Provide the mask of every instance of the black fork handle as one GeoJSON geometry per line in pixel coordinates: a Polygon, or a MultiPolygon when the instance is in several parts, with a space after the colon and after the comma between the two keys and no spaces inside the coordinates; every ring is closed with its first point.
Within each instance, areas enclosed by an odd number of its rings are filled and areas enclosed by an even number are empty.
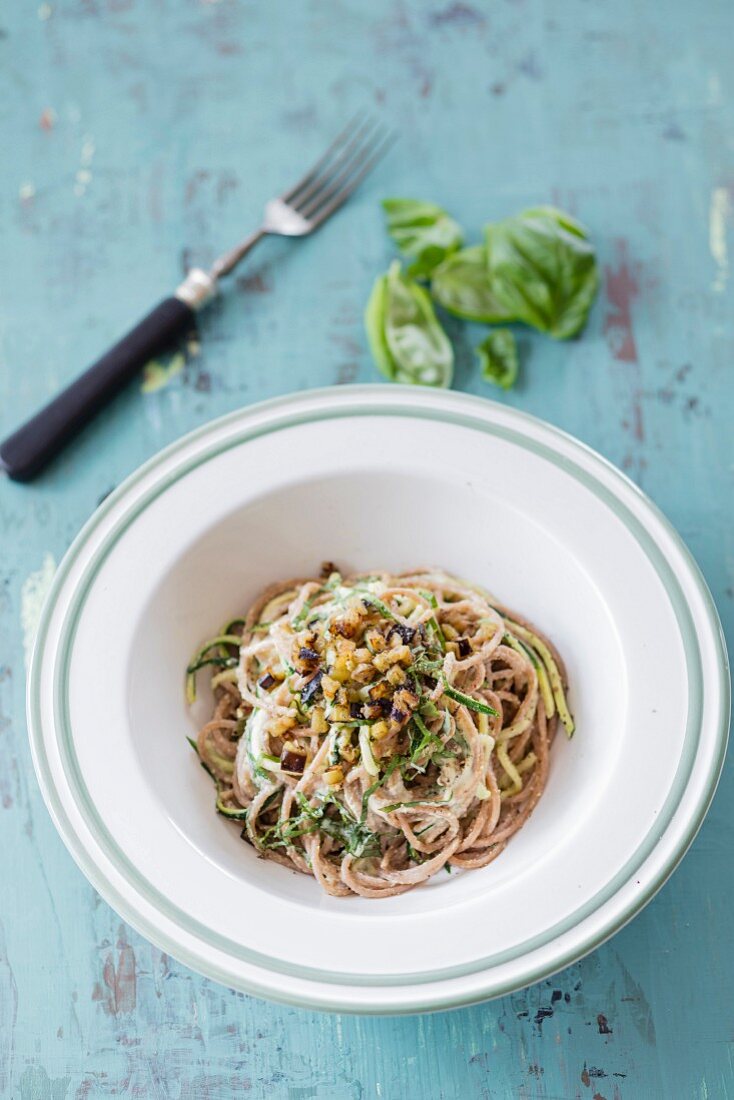
{"type": "Polygon", "coordinates": [[[189,329],[194,318],[194,309],[177,297],[169,297],[162,301],[90,368],[16,431],[0,444],[0,465],[13,480],[27,481],[35,477],[84,426],[132,379],[148,360],[161,353],[189,329]]]}

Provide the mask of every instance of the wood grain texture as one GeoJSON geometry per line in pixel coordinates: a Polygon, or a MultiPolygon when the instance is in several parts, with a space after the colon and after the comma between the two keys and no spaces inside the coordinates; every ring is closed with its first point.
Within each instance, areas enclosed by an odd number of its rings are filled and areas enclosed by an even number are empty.
{"type": "Polygon", "coordinates": [[[4,434],[73,376],[177,281],[188,264],[206,260],[255,224],[262,203],[315,155],[353,109],[372,105],[401,129],[391,157],[335,222],[308,243],[267,242],[208,314],[162,383],[132,387],[33,488],[0,483],[0,1094],[23,1100],[117,1096],[212,1100],[241,1095],[278,1100],[438,1100],[442,1098],[719,1098],[734,1095],[734,954],[731,935],[734,774],[729,763],[709,817],[685,862],[653,903],[609,944],[552,980],[496,1002],[455,1013],[393,1020],[341,1018],[270,1006],[198,978],[125,927],[79,874],[54,831],[35,785],[25,733],[21,595],[28,577],[59,557],[100,500],[143,460],[183,432],[240,404],[318,384],[376,380],[362,333],[361,312],[373,279],[390,257],[376,202],[388,193],[440,201],[477,235],[484,221],[536,202],[556,201],[588,224],[599,247],[604,287],[584,338],[566,345],[522,333],[522,382],[509,396],[490,392],[471,360],[481,327],[453,328],[460,347],[457,386],[515,404],[574,433],[624,468],[670,516],[702,565],[732,643],[734,582],[733,445],[734,274],[733,9],[730,0],[705,1],[379,0],[180,0],[29,0],[0,10],[0,235],[0,430],[4,434]]]}

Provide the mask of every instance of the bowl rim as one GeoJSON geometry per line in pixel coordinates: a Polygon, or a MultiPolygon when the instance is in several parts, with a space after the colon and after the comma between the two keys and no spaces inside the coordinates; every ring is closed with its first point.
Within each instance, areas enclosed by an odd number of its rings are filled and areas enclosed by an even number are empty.
{"type": "MultiPolygon", "coordinates": [[[[129,524],[169,486],[222,451],[261,435],[300,423],[337,417],[395,415],[457,423],[507,438],[559,465],[607,503],[642,546],[671,599],[681,633],[697,646],[699,636],[678,576],[685,572],[701,600],[708,632],[716,650],[716,667],[706,672],[717,677],[719,701],[714,742],[704,785],[696,803],[688,808],[685,827],[673,850],[651,874],[644,888],[617,914],[610,914],[597,931],[589,932],[552,963],[538,966],[501,985],[492,981],[493,968],[529,955],[575,929],[616,895],[645,862],[670,825],[685,795],[703,722],[692,698],[684,746],[688,746],[688,769],[682,777],[683,756],[665,804],[669,812],[661,816],[628,861],[605,888],[558,925],[502,954],[474,960],[471,964],[418,974],[360,975],[292,965],[231,943],[218,944],[219,934],[190,920],[190,929],[171,916],[180,932],[203,948],[234,956],[263,970],[289,974],[312,983],[355,985],[354,1010],[359,1011],[358,987],[365,985],[389,991],[486,973],[482,990],[468,998],[472,1001],[497,996],[537,981],[600,945],[633,917],[656,893],[676,867],[698,831],[712,799],[723,764],[728,737],[730,693],[726,648],[713,599],[690,552],[665,516],[631,480],[598,453],[569,434],[525,412],[471,395],[416,390],[412,387],[385,384],[313,389],[246,406],[207,423],[169,445],[131,473],[91,516],[62,559],[43,609],[30,664],[27,699],[29,736],[35,770],[47,806],[62,839],[85,875],[124,919],[183,962],[219,981],[269,997],[278,996],[266,986],[233,974],[151,922],[139,909],[140,888],[123,873],[131,898],[120,892],[75,830],[53,779],[46,754],[41,711],[41,672],[51,618],[70,571],[100,524],[128,496],[127,506],[84,565],[60,624],[60,657],[54,651],[54,740],[61,742],[64,768],[73,798],[87,791],[74,755],[65,697],[71,648],[83,601],[104,558],[129,524]],[[685,569],[677,574],[642,522],[594,471],[594,465],[611,476],[619,490],[633,490],[639,504],[661,525],[683,560],[685,569]],[[585,461],[578,464],[528,433],[529,428],[563,444],[585,461]],[[180,462],[136,496],[136,489],[151,474],[178,454],[180,462]],[[223,435],[221,430],[240,423],[242,431],[223,435]],[[187,451],[211,435],[210,446],[187,451]],[[677,798],[668,806],[677,785],[677,798]]],[[[467,999],[454,994],[446,999],[420,997],[404,1011],[467,1004],[467,999]]],[[[85,795],[95,824],[86,823],[98,846],[106,830],[89,794],[85,795]]],[[[308,1007],[325,1007],[324,997],[305,995],[280,998],[308,1007]]],[[[104,853],[118,872],[127,859],[110,837],[113,854],[104,853]]],[[[703,690],[700,656],[693,677],[694,694],[703,690]]],[[[162,906],[148,898],[148,904],[160,915],[162,906]]],[[[390,1011],[389,1000],[377,1011],[390,1011]]]]}

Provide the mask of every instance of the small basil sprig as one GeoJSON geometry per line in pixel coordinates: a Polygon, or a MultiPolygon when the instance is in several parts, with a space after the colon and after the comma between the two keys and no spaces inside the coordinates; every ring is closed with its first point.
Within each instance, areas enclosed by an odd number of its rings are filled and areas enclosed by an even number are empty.
{"type": "Polygon", "coordinates": [[[491,331],[488,335],[478,346],[476,350],[480,361],[482,377],[486,380],[506,390],[510,389],[516,381],[519,367],[517,346],[513,332],[508,329],[499,328],[491,331]]]}
{"type": "MultiPolygon", "coordinates": [[[[410,277],[430,278],[431,297],[450,313],[467,320],[490,324],[520,321],[561,340],[575,336],[584,326],[598,289],[599,279],[595,253],[584,228],[570,216],[550,206],[532,208],[485,227],[485,243],[461,249],[462,229],[437,205],[410,199],[390,199],[383,201],[389,233],[403,253],[413,261],[405,276],[397,263],[376,282],[365,315],[371,350],[380,370],[391,380],[440,386],[449,386],[453,372],[453,352],[426,294],[410,277]]],[[[491,333],[477,349],[485,379],[506,389],[515,384],[518,368],[517,348],[512,332],[491,333]]]]}
{"type": "Polygon", "coordinates": [[[516,216],[486,226],[486,240],[488,272],[494,294],[508,315],[558,339],[567,339],[577,334],[585,324],[598,287],[598,274],[594,250],[583,227],[571,217],[551,206],[530,208],[516,216]]]}
{"type": "Polygon", "coordinates": [[[387,273],[376,280],[365,312],[365,328],[372,353],[378,367],[387,378],[393,381],[442,387],[448,386],[452,380],[454,359],[452,346],[437,318],[429,295],[424,289],[402,272],[399,261],[394,261],[387,273]]]}
{"type": "Polygon", "coordinates": [[[461,246],[463,238],[461,227],[440,207],[435,204],[411,199],[384,199],[382,204],[386,217],[387,230],[400,251],[405,257],[412,261],[407,269],[407,273],[414,278],[428,278],[435,267],[461,246]]]}

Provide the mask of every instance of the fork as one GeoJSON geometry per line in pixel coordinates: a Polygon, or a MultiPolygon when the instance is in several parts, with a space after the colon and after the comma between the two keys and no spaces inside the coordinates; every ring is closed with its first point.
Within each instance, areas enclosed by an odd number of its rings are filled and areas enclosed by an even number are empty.
{"type": "Polygon", "coordinates": [[[305,237],[315,231],[342,206],[391,145],[395,137],[385,126],[360,114],[347,125],[316,163],[294,186],[266,203],[261,226],[237,245],[217,258],[208,271],[193,267],[171,296],[163,300],[93,365],[0,445],[0,465],[13,480],[30,481],[87,424],[150,359],[154,358],[190,329],[195,316],[217,293],[219,280],[231,273],[265,236],[305,237]]]}

